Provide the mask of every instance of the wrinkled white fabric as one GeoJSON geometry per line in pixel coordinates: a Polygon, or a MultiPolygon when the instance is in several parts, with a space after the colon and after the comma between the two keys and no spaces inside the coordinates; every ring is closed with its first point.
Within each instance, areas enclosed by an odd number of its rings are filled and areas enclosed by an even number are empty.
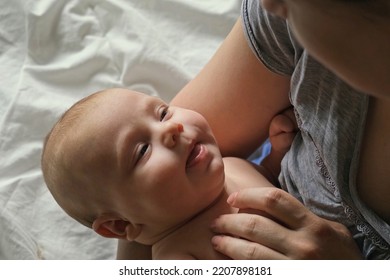
{"type": "Polygon", "coordinates": [[[72,104],[88,94],[107,87],[125,87],[159,96],[168,101],[195,75],[208,60],[230,30],[239,15],[241,0],[194,1],[190,0],[31,0],[0,0],[0,243],[0,259],[111,259],[115,257],[116,241],[103,238],[69,218],[58,206],[45,187],[40,169],[40,161],[43,139],[59,116],[72,104]]]}

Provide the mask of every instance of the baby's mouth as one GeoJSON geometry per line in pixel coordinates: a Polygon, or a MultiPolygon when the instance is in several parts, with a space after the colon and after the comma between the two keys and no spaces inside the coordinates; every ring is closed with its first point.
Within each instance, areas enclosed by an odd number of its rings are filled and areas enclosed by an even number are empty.
{"type": "Polygon", "coordinates": [[[192,148],[186,163],[186,168],[189,168],[195,165],[199,160],[199,156],[202,152],[204,148],[202,144],[198,143],[195,143],[195,144],[192,148]]]}

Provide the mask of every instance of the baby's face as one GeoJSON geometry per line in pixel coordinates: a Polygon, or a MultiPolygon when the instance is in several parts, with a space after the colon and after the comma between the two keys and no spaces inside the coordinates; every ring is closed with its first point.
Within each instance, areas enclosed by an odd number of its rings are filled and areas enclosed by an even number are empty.
{"type": "Polygon", "coordinates": [[[100,170],[97,176],[114,203],[113,207],[119,213],[134,223],[157,226],[164,230],[186,220],[206,207],[222,192],[224,180],[224,174],[222,158],[217,145],[207,121],[198,113],[177,107],[170,107],[160,99],[122,89],[115,89],[108,93],[104,93],[92,113],[87,116],[84,131],[93,136],[90,150],[85,151],[86,157],[93,158],[96,154],[96,161],[100,161],[100,170]]]}

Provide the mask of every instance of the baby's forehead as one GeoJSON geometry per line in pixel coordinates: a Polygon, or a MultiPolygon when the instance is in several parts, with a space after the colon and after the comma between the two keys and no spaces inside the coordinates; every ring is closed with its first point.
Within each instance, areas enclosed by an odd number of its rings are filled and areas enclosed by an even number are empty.
{"type": "Polygon", "coordinates": [[[109,102],[113,102],[119,104],[123,103],[127,105],[125,106],[131,107],[142,108],[142,104],[147,107],[150,103],[152,104],[167,103],[159,97],[146,94],[130,90],[122,89],[115,89],[106,91],[102,97],[106,97],[100,100],[100,103],[103,104],[109,102]]]}
{"type": "Polygon", "coordinates": [[[136,92],[125,90],[112,90],[104,93],[99,97],[91,101],[91,103],[88,107],[88,113],[84,115],[81,121],[82,130],[89,136],[96,134],[107,133],[116,133],[116,130],[124,128],[123,126],[136,128],[150,117],[158,118],[162,107],[163,109],[168,105],[160,98],[136,92]]]}
{"type": "Polygon", "coordinates": [[[102,132],[102,128],[105,132],[114,133],[116,129],[121,129],[124,125],[129,128],[136,128],[147,119],[150,117],[158,118],[160,110],[168,106],[161,98],[127,90],[110,90],[112,91],[107,91],[101,95],[101,98],[92,99],[88,111],[90,113],[85,114],[82,121],[83,131],[89,135],[94,135],[93,131],[102,132]]]}

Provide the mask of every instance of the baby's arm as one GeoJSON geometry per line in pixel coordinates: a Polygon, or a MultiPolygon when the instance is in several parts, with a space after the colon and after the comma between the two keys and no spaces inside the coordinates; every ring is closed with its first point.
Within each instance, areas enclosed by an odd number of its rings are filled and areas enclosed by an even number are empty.
{"type": "Polygon", "coordinates": [[[275,116],[271,121],[269,129],[269,137],[271,144],[271,151],[269,155],[263,160],[260,166],[258,166],[258,170],[272,182],[273,184],[278,185],[277,178],[281,170],[281,162],[284,156],[290,148],[291,145],[297,131],[297,126],[294,114],[292,108],[290,108],[275,116]]]}

